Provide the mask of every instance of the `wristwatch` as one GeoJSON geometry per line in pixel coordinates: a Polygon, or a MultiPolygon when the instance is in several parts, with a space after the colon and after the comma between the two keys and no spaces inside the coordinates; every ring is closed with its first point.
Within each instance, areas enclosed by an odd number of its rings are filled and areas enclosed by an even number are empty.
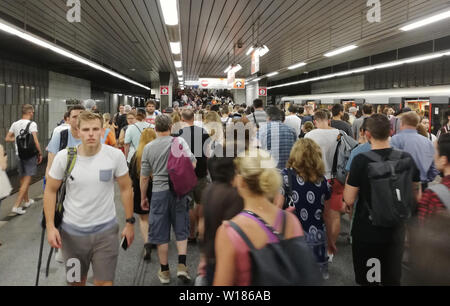
{"type": "Polygon", "coordinates": [[[126,223],[133,224],[135,224],[136,220],[135,217],[130,217],[132,218],[126,219],[126,223]]]}

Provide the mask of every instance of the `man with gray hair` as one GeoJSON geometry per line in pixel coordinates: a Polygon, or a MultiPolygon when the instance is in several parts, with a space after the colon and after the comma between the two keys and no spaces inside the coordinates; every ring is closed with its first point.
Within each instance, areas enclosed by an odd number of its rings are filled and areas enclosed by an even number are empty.
{"type": "MultiPolygon", "coordinates": [[[[163,114],[156,117],[155,122],[155,130],[158,138],[149,143],[145,148],[142,156],[141,177],[140,182],[142,203],[141,204],[143,210],[149,210],[150,207],[147,196],[147,191],[150,179],[151,178],[153,182],[150,214],[149,219],[149,243],[158,245],[158,254],[161,267],[158,273],[158,276],[162,284],[166,284],[170,283],[170,274],[168,262],[168,244],[170,240],[171,227],[173,227],[176,236],[179,261],[177,275],[183,282],[189,282],[190,280],[186,265],[187,241],[189,234],[189,203],[186,196],[179,198],[170,191],[168,167],[168,160],[173,141],[173,137],[171,137],[172,121],[168,115],[163,114]]],[[[178,143],[182,145],[184,155],[189,157],[195,168],[196,164],[196,159],[190,150],[189,146],[183,138],[179,136],[178,143]]]]}

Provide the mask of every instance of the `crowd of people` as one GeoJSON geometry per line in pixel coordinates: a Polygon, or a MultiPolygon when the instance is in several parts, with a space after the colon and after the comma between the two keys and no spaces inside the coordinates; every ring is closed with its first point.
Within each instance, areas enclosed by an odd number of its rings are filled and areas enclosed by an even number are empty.
{"type": "MultiPolygon", "coordinates": [[[[368,104],[347,110],[339,103],[328,109],[314,109],[313,105],[281,107],[273,106],[265,107],[262,100],[257,99],[250,106],[233,104],[230,97],[214,98],[191,93],[181,95],[173,106],[160,111],[155,100],[149,100],[143,109],[120,104],[117,114],[99,114],[83,104],[72,106],[64,116],[65,123],[54,130],[48,147],[44,208],[48,241],[63,259],[79,258],[83,277],[73,285],[85,285],[88,271],[92,264],[96,285],[113,285],[119,250],[119,229],[114,201],[114,184],[118,183],[127,223],[121,234],[127,248],[134,242],[136,220],[144,242],[142,255],[146,261],[151,260],[152,248],[157,250],[160,268],[157,276],[163,285],[172,282],[168,258],[172,228],[175,236],[178,255],[177,278],[189,284],[195,276],[196,285],[252,285],[254,262],[249,254],[252,249],[261,249],[282,239],[287,240],[304,237],[322,279],[330,279],[328,267],[339,254],[337,244],[343,215],[348,214],[351,221],[351,239],[355,282],[361,285],[401,285],[403,264],[409,265],[422,283],[443,282],[449,278],[442,272],[450,267],[448,249],[428,243],[428,251],[415,247],[437,230],[435,218],[441,218],[441,230],[448,230],[439,243],[448,244],[450,169],[450,110],[446,114],[444,126],[434,136],[427,118],[407,108],[398,111],[388,108],[376,111],[368,104]],[[188,243],[201,242],[201,256],[198,271],[187,271],[188,243]],[[62,224],[54,224],[58,190],[62,187],[66,189],[62,224]],[[443,262],[434,270],[425,270],[424,263],[431,255],[441,256],[443,262]],[[367,277],[373,258],[380,262],[381,274],[373,280],[367,277]],[[405,264],[404,253],[409,255],[405,264]]],[[[30,134],[34,144],[33,156],[25,159],[21,143],[16,146],[21,186],[12,212],[21,216],[34,201],[28,197],[29,184],[43,155],[37,138],[38,128],[32,120],[34,112],[32,105],[24,105],[22,118],[13,124],[6,137],[6,142],[19,142],[18,135],[30,134]]]]}

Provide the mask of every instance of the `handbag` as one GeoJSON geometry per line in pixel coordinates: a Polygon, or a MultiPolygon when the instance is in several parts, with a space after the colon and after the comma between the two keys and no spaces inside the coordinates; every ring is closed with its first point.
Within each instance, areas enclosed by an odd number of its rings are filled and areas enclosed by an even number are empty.
{"type": "Polygon", "coordinates": [[[7,197],[11,194],[12,188],[8,177],[5,171],[4,171],[0,169],[0,200],[5,198],[7,197]]]}

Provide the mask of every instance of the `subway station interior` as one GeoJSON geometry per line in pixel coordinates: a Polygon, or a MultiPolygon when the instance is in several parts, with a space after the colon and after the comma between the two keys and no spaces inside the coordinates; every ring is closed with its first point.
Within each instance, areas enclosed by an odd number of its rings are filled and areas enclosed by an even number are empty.
{"type": "MultiPolygon", "coordinates": [[[[330,109],[335,104],[343,104],[346,112],[353,106],[359,110],[367,103],[379,112],[391,106],[397,112],[406,107],[429,119],[429,131],[435,135],[446,123],[450,99],[450,4],[447,0],[147,0],[0,0],[0,142],[8,158],[6,171],[13,189],[11,195],[0,202],[0,286],[35,286],[41,231],[40,222],[43,204],[43,184],[48,146],[53,131],[74,101],[94,100],[100,113],[116,114],[120,104],[143,109],[148,99],[154,99],[160,112],[173,107],[188,92],[205,92],[211,95],[226,92],[236,104],[250,106],[255,99],[262,99],[264,107],[275,105],[287,110],[290,105],[304,106],[312,105],[315,110],[330,109]],[[32,104],[44,160],[32,180],[29,192],[36,202],[22,217],[10,213],[20,186],[14,143],[4,141],[12,124],[21,118],[24,104],[32,104]]],[[[157,275],[159,268],[156,249],[149,265],[141,262],[142,240],[137,233],[135,243],[127,252],[120,250],[114,284],[120,286],[160,286],[157,275]]],[[[352,247],[349,241],[350,219],[344,215],[337,243],[339,252],[330,268],[325,286],[356,286],[352,261],[352,247]]],[[[40,279],[41,286],[65,286],[64,266],[52,260],[49,270],[45,271],[50,248],[45,240],[40,279]]],[[[188,244],[188,267],[194,277],[198,268],[201,250],[199,244],[188,244]]],[[[116,187],[117,216],[121,227],[125,225],[125,216],[116,187]]],[[[169,247],[169,264],[176,265],[176,246],[173,238],[169,247]]],[[[94,284],[90,273],[87,284],[94,284]]]]}

